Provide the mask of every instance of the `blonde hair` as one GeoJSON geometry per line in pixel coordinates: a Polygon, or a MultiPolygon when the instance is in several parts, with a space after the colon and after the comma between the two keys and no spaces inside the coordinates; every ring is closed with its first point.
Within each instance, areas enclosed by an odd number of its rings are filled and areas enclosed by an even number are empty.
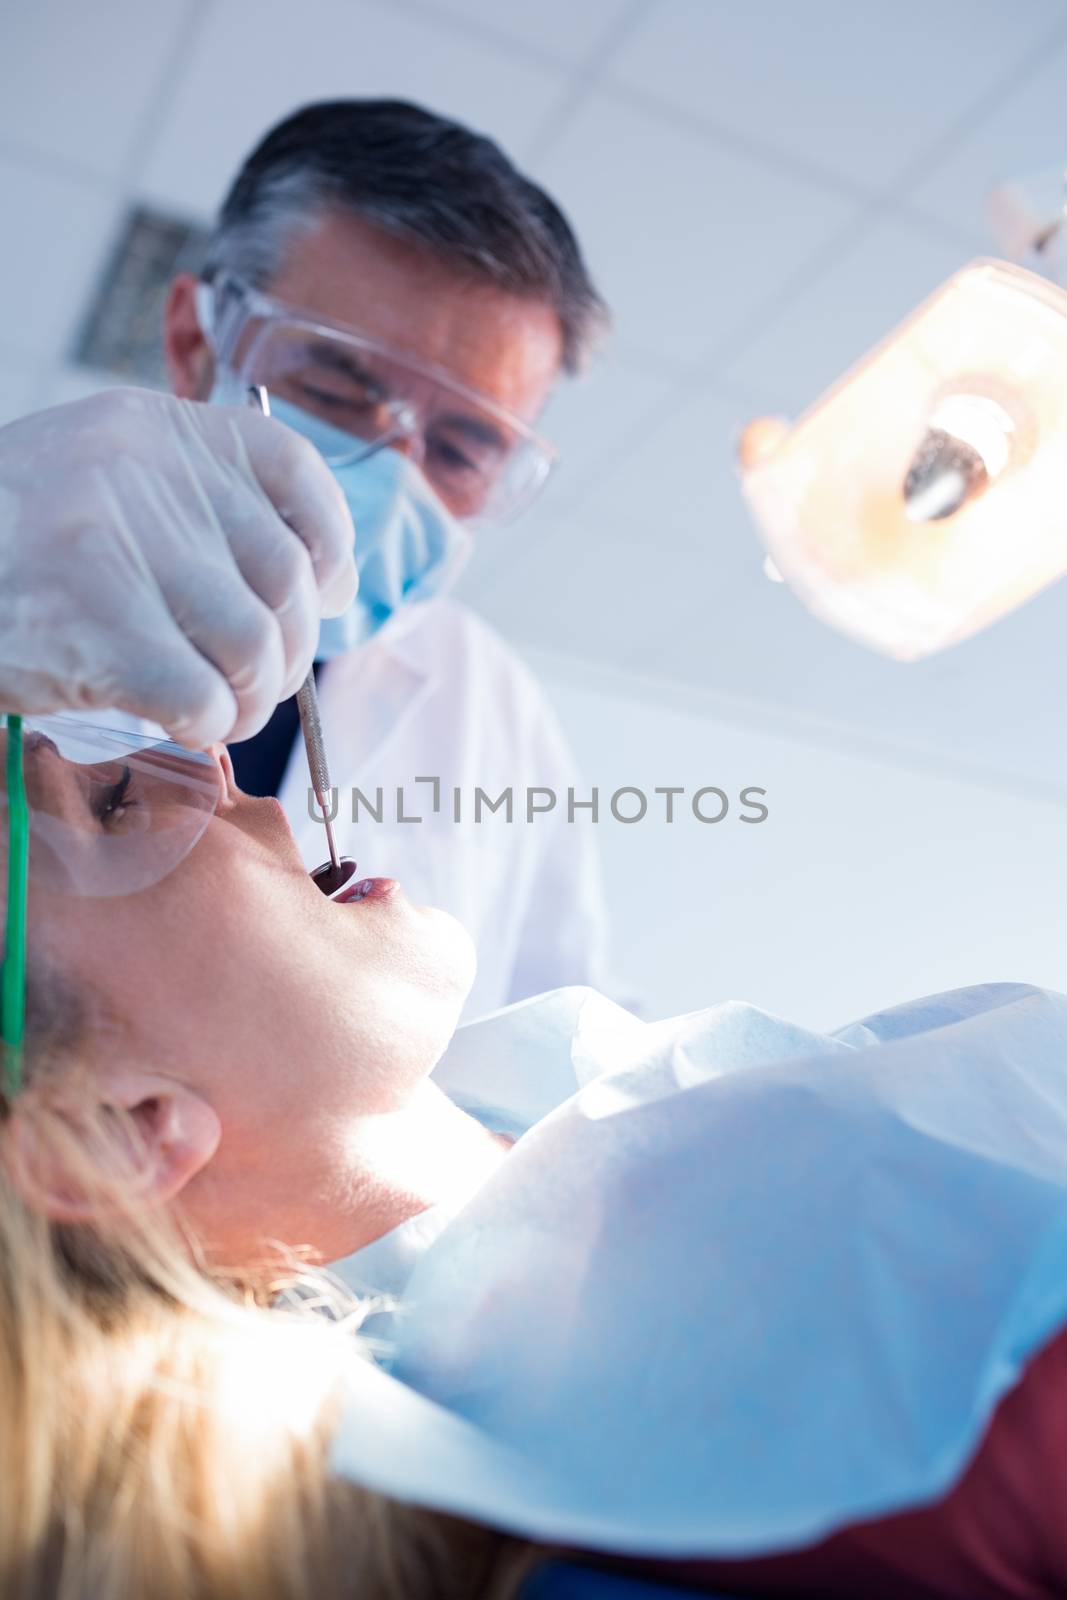
{"type": "Polygon", "coordinates": [[[202,1269],[178,1221],[140,1206],[129,1178],[136,1133],[129,1120],[99,1109],[70,1117],[70,1073],[64,1068],[65,1110],[51,1097],[48,1072],[38,1073],[14,1107],[5,1108],[0,1183],[0,1593],[12,1600],[309,1600],[348,1594],[370,1600],[507,1596],[531,1561],[529,1548],[491,1531],[395,1504],[328,1473],[328,1444],[346,1374],[363,1355],[354,1331],[360,1308],[334,1298],[332,1319],[317,1314],[305,1277],[302,1296],[281,1306],[202,1269]],[[33,1151],[60,1160],[81,1194],[92,1194],[92,1226],[52,1224],[33,1200],[33,1151]]]}

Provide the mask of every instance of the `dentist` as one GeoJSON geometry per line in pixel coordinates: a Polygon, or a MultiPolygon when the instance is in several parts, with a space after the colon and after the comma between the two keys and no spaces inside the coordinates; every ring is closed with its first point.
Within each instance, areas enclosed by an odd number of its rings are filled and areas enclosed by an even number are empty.
{"type": "MultiPolygon", "coordinates": [[[[529,506],[551,469],[555,452],[537,432],[537,418],[559,376],[577,371],[605,314],[569,225],[549,196],[518,172],[493,142],[431,112],[402,102],[349,100],[308,106],[271,130],[243,164],[222,207],[201,278],[180,275],[172,285],[165,317],[165,348],[173,390],[184,398],[242,406],[252,385],[267,389],[272,415],[311,443],[333,471],[355,522],[359,594],[353,606],[323,624],[316,652],[320,708],[338,797],[337,844],[376,873],[400,877],[413,898],[447,908],[469,928],[479,950],[479,977],[469,1008],[474,1014],[562,984],[603,984],[604,919],[590,821],[568,818],[567,790],[585,795],[560,730],[537,683],[506,643],[448,593],[473,549],[529,506]],[[556,793],[555,806],[532,820],[483,805],[479,821],[472,814],[476,788],[490,801],[533,785],[556,793]]],[[[310,813],[295,706],[289,701],[256,737],[230,745],[237,779],[251,794],[279,793],[309,862],[322,857],[321,829],[310,813]]]]}

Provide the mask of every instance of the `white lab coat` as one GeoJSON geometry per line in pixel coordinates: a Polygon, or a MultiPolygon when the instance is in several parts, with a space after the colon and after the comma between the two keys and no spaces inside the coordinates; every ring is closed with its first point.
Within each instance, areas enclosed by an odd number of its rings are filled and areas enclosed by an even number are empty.
{"type": "MultiPolygon", "coordinates": [[[[533,675],[488,625],[452,599],[439,599],[398,614],[368,644],[327,664],[319,679],[320,709],[338,807],[335,829],[340,850],[358,859],[361,875],[397,877],[412,901],[444,907],[464,924],[478,947],[478,975],[464,1015],[473,1017],[529,995],[564,985],[583,984],[610,989],[605,970],[606,925],[595,846],[596,827],[580,809],[573,824],[567,821],[567,789],[587,794],[554,715],[533,675]],[[484,809],[481,822],[472,820],[476,786],[494,798],[510,786],[514,795],[514,821],[484,809]],[[526,787],[549,787],[559,796],[555,810],[526,822],[526,787]],[[383,820],[352,821],[352,788],[359,788],[373,803],[382,789],[383,820]],[[403,815],[423,817],[421,822],[398,821],[396,788],[403,789],[403,815]],[[434,814],[432,787],[417,778],[440,779],[440,809],[434,814]],[[454,822],[454,790],[461,794],[461,822],[454,822]]],[[[307,772],[302,746],[296,745],[279,794],[310,869],[326,858],[323,829],[309,817],[307,772]]]]}

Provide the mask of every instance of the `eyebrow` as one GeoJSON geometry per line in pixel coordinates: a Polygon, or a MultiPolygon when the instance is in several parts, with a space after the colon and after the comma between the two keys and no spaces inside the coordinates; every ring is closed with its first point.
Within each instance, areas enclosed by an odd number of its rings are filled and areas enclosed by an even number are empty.
{"type": "Polygon", "coordinates": [[[305,354],[312,363],[340,373],[375,391],[378,396],[385,396],[389,394],[388,388],[376,374],[349,355],[331,347],[309,343],[305,347],[305,354]]]}

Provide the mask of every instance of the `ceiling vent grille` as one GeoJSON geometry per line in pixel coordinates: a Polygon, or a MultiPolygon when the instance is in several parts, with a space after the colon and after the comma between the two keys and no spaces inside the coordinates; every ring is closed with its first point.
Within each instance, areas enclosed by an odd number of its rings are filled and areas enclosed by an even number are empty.
{"type": "Polygon", "coordinates": [[[205,254],[209,231],[198,224],[143,205],[135,205],[125,214],[114,246],[69,355],[76,364],[144,386],[166,387],[161,339],[162,316],[169,282],[177,271],[198,271],[205,254]]]}

